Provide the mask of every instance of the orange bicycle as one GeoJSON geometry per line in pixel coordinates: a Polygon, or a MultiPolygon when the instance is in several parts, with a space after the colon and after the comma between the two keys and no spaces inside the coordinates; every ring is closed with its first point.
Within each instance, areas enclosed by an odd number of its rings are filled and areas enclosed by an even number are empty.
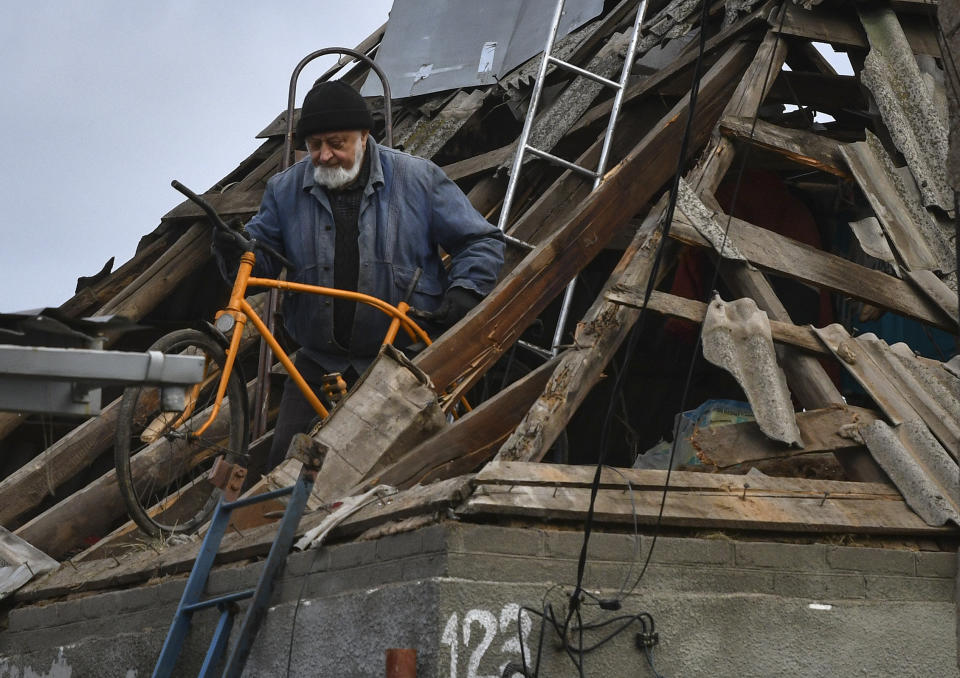
{"type": "MultiPolygon", "coordinates": [[[[210,204],[175,180],[172,185],[204,210],[215,228],[227,231],[244,249],[227,306],[218,313],[207,331],[188,329],[174,331],[160,338],[147,350],[170,354],[182,352],[206,357],[205,377],[182,397],[158,387],[135,386],[125,389],[120,407],[114,450],[118,484],[131,519],[148,535],[194,531],[207,521],[222,493],[207,477],[215,458],[222,455],[228,463],[246,465],[248,440],[248,388],[235,367],[247,320],[267,343],[319,416],[324,418],[329,414],[245,296],[249,286],[338,297],[370,305],[393,318],[382,343],[391,344],[402,328],[414,342],[432,343],[428,334],[406,315],[410,307],[405,300],[395,306],[363,293],[251,276],[256,261],[254,251],[258,247],[291,268],[291,263],[269,246],[250,239],[226,225],[210,204]]],[[[415,277],[406,295],[408,300],[417,281],[415,277]]]]}

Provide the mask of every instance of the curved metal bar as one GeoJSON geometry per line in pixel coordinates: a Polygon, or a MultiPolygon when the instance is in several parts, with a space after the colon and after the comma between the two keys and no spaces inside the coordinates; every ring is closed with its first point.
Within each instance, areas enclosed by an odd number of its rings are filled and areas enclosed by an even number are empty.
{"type": "MultiPolygon", "coordinates": [[[[384,140],[386,146],[392,147],[393,143],[392,134],[392,100],[390,87],[385,74],[379,66],[368,56],[355,50],[347,48],[334,47],[315,51],[303,58],[297,65],[292,73],[288,93],[288,100],[286,118],[286,128],[284,150],[281,162],[281,171],[289,167],[293,151],[294,136],[293,113],[295,109],[296,88],[300,73],[307,64],[319,57],[331,54],[345,54],[351,56],[356,60],[366,62],[380,79],[383,87],[384,95],[384,119],[385,123],[384,140]]],[[[317,81],[329,79],[336,71],[329,71],[317,81]]]]}
{"type": "MultiPolygon", "coordinates": [[[[293,114],[295,109],[296,90],[299,77],[304,67],[316,58],[330,54],[342,54],[352,56],[355,60],[367,63],[381,80],[384,94],[384,141],[386,146],[392,147],[393,143],[391,92],[385,73],[369,56],[349,48],[334,47],[321,49],[310,53],[297,64],[292,73],[288,90],[288,98],[286,116],[286,128],[283,153],[280,162],[280,171],[288,169],[292,163],[294,140],[293,114]]],[[[261,345],[258,367],[258,374],[252,405],[253,417],[251,429],[252,438],[257,438],[266,431],[266,408],[268,393],[266,385],[271,357],[271,348],[264,340],[261,345]]],[[[273,288],[269,293],[265,308],[266,326],[272,332],[275,328],[274,317],[279,304],[279,292],[273,288]]],[[[317,81],[327,80],[350,61],[328,71],[317,81]]]]}

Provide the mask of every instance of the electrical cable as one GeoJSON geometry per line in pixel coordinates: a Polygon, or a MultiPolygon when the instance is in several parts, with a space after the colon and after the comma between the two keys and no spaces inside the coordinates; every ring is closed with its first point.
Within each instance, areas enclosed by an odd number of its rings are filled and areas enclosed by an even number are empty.
{"type": "MultiPolygon", "coordinates": [[[[628,338],[623,365],[617,373],[610,402],[603,423],[598,461],[591,488],[590,502],[584,528],[584,539],[578,561],[577,582],[573,591],[568,598],[568,610],[562,626],[558,622],[549,603],[545,604],[543,614],[529,608],[523,608],[542,617],[540,647],[543,641],[542,635],[547,619],[561,639],[563,647],[577,668],[579,675],[583,676],[583,655],[600,647],[621,633],[636,619],[650,618],[651,629],[654,621],[648,613],[632,616],[629,622],[591,646],[585,647],[583,643],[584,628],[597,628],[622,618],[618,617],[602,624],[584,626],[581,614],[581,606],[585,593],[583,585],[589,542],[604,461],[608,453],[608,440],[610,424],[623,376],[627,371],[630,357],[635,351],[665,249],[675,210],[680,181],[684,172],[702,71],[702,65],[706,41],[706,24],[709,2],[701,5],[700,35],[698,52],[690,94],[688,116],[681,142],[681,149],[671,189],[669,202],[663,218],[661,237],[648,280],[639,316],[628,338]],[[574,616],[578,621],[573,629],[579,636],[578,647],[572,648],[568,640],[574,616]]],[[[628,592],[618,591],[617,604],[636,589],[647,570],[661,526],[679,432],[679,417],[675,426],[671,451],[652,542],[641,571],[628,592]]],[[[719,251],[723,251],[746,164],[749,146],[740,165],[722,242],[719,251]]],[[[681,407],[682,412],[688,396],[702,336],[702,323],[684,385],[681,407]]],[[[644,651],[651,669],[658,678],[662,678],[653,663],[649,645],[644,645],[644,651]]],[[[772,51],[764,81],[763,92],[769,82],[774,59],[772,51]]],[[[717,260],[710,288],[715,288],[719,273],[721,259],[717,260]]],[[[758,109],[753,115],[750,137],[754,135],[759,113],[758,109]]],[[[531,676],[528,672],[521,638],[521,648],[524,676],[531,676]]],[[[539,651],[537,665],[533,676],[539,676],[539,651]]],[[[781,11],[781,28],[786,15],[781,11]]],[[[741,93],[740,104],[746,94],[745,90],[741,93]]],[[[518,634],[520,629],[518,616],[518,634]]]]}

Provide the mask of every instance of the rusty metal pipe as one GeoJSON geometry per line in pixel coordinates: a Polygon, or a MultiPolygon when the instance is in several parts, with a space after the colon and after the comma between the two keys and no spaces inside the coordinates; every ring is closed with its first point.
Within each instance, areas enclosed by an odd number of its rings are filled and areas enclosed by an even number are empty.
{"type": "Polygon", "coordinates": [[[417,656],[417,650],[409,648],[392,648],[386,650],[386,678],[417,678],[416,664],[417,656]]]}

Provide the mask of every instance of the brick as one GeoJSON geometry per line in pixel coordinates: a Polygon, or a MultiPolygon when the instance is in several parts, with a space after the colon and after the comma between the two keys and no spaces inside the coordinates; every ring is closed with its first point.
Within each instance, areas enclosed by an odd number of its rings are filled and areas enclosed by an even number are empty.
{"type": "MultiPolygon", "coordinates": [[[[660,563],[693,564],[732,565],[734,561],[734,545],[731,541],[667,537],[658,537],[651,560],[660,563]]],[[[650,540],[645,540],[643,558],[650,545],[650,540]]]]}
{"type": "Polygon", "coordinates": [[[912,575],[916,574],[915,553],[911,551],[907,551],[876,548],[850,547],[828,547],[826,553],[827,563],[833,570],[849,570],[867,573],[912,575]]]}
{"type": "Polygon", "coordinates": [[[542,530],[516,528],[482,525],[460,525],[450,532],[457,537],[450,543],[450,550],[473,553],[492,553],[514,555],[539,555],[543,553],[542,543],[544,534],[542,530]]]}
{"type": "Polygon", "coordinates": [[[916,572],[918,576],[931,577],[943,577],[952,578],[956,576],[957,572],[957,563],[959,554],[951,552],[918,552],[916,555],[916,572]]]}
{"type": "Polygon", "coordinates": [[[866,584],[865,579],[862,575],[850,574],[804,574],[791,572],[789,573],[776,573],[774,582],[776,593],[783,596],[819,600],[861,599],[866,597],[866,584]]]}
{"type": "Polygon", "coordinates": [[[913,600],[953,602],[955,582],[951,579],[937,578],[913,577],[909,578],[875,575],[865,575],[867,598],[882,600],[913,600]]]}
{"type": "Polygon", "coordinates": [[[767,568],[776,568],[789,571],[821,571],[825,569],[825,547],[819,544],[809,545],[785,544],[769,542],[736,542],[735,547],[735,561],[737,566],[767,568]]]}

